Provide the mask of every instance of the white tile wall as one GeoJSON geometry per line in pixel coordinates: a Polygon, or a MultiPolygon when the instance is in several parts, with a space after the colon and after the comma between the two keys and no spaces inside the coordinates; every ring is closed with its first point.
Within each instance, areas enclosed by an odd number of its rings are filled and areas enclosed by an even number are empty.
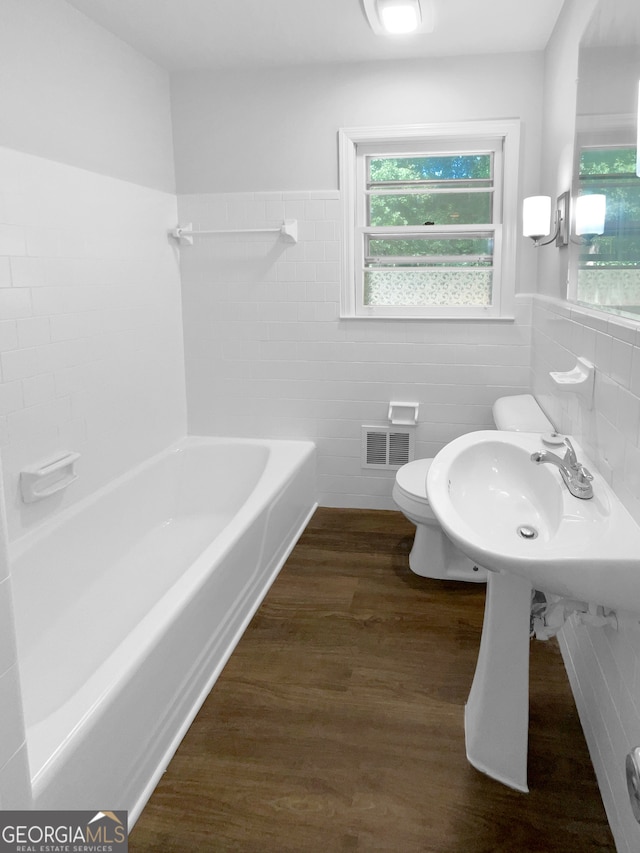
{"type": "MultiPolygon", "coordinates": [[[[32,800],[30,778],[19,684],[19,677],[13,619],[5,506],[2,493],[0,493],[0,765],[0,809],[29,809],[32,800]]],[[[2,468],[0,464],[0,480],[2,468]]]]}
{"type": "MultiPolygon", "coordinates": [[[[560,431],[575,435],[598,470],[605,476],[636,521],[640,524],[640,327],[635,322],[587,311],[556,299],[534,297],[532,361],[534,393],[560,431]],[[584,356],[596,364],[594,409],[589,411],[576,395],[558,393],[548,376],[548,370],[567,370],[574,366],[576,356],[584,356]]],[[[619,630],[597,628],[569,623],[560,635],[563,655],[619,853],[635,853],[640,847],[640,829],[631,812],[625,778],[625,756],[631,748],[640,744],[640,619],[637,615],[619,613],[619,630]]]]}
{"type": "Polygon", "coordinates": [[[0,148],[0,432],[10,539],[90,492],[186,433],[186,423],[178,250],[167,234],[177,221],[176,196],[14,151],[0,148]],[[21,503],[17,487],[20,468],[62,450],[80,451],[79,478],[65,493],[29,507],[21,503]]]}
{"type": "Polygon", "coordinates": [[[360,433],[362,424],[385,423],[390,399],[420,401],[420,421],[417,431],[417,456],[431,456],[451,439],[470,430],[492,427],[491,406],[497,396],[529,390],[530,301],[518,300],[517,322],[470,322],[339,320],[340,232],[340,199],[336,191],[184,195],[179,197],[180,223],[193,222],[196,228],[275,226],[284,218],[298,218],[300,239],[294,246],[273,235],[220,235],[196,238],[195,245],[181,250],[189,432],[312,439],[318,444],[320,500],[324,505],[393,508],[390,493],[395,472],[362,470],[360,462],[360,433]]]}
{"type": "Polygon", "coordinates": [[[167,235],[178,219],[175,196],[6,149],[0,149],[0,429],[4,490],[0,502],[0,546],[0,808],[27,808],[31,797],[13,627],[8,554],[10,542],[31,525],[49,517],[186,433],[186,417],[178,249],[167,235]],[[18,496],[18,478],[21,467],[61,450],[80,451],[79,478],[64,494],[27,507],[18,496]]]}

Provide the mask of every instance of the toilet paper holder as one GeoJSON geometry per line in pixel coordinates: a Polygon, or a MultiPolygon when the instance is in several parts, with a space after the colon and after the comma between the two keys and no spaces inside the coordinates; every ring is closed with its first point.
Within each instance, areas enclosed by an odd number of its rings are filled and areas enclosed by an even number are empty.
{"type": "Polygon", "coordinates": [[[419,403],[415,402],[408,402],[392,401],[389,403],[388,418],[390,423],[396,425],[413,426],[417,425],[419,407],[419,403]]]}

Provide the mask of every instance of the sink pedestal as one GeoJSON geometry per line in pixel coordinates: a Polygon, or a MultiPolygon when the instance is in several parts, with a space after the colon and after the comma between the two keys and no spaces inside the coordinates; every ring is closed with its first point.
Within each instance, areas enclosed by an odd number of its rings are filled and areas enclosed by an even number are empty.
{"type": "Polygon", "coordinates": [[[527,792],[527,766],[529,699],[529,675],[531,584],[520,576],[489,571],[483,628],[477,665],[470,693],[465,709],[465,730],[467,758],[474,767],[501,782],[520,791],[527,792]]]}

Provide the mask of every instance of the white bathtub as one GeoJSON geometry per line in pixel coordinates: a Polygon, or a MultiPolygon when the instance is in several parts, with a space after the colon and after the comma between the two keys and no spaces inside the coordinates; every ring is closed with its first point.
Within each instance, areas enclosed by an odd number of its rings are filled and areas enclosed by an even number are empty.
{"type": "Polygon", "coordinates": [[[191,437],[183,441],[11,545],[12,577],[21,681],[35,809],[128,809],[132,826],[187,729],[315,508],[315,449],[312,443],[191,437]]]}

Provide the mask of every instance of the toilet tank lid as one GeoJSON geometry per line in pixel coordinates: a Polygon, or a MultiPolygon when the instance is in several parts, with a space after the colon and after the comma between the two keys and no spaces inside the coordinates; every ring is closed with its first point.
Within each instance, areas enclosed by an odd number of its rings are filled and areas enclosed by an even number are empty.
{"type": "Polygon", "coordinates": [[[493,416],[497,429],[511,431],[538,432],[543,433],[552,432],[556,429],[546,416],[533,396],[529,394],[499,397],[493,405],[493,416]]]}

